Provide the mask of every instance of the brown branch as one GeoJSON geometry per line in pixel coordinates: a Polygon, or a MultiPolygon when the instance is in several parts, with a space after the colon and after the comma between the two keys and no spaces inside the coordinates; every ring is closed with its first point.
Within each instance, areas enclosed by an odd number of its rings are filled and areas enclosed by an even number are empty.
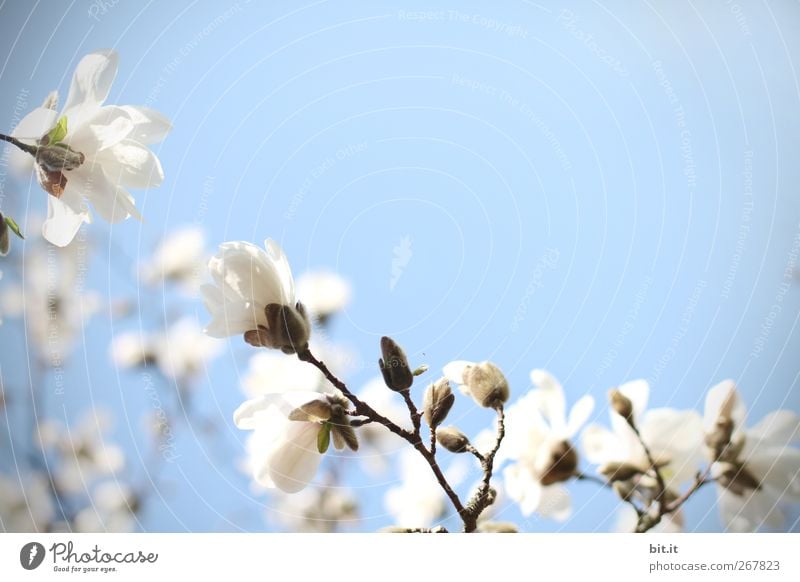
{"type": "Polygon", "coordinates": [[[34,146],[29,145],[22,142],[16,138],[0,133],[0,141],[4,141],[9,143],[15,146],[24,152],[34,156],[36,156],[38,148],[34,146]]]}
{"type": "Polygon", "coordinates": [[[686,492],[670,503],[666,507],[665,513],[671,513],[678,510],[692,495],[705,485],[714,481],[714,479],[709,479],[710,474],[713,463],[710,463],[702,473],[698,472],[695,478],[695,482],[693,484],[686,492]]]}
{"type": "Polygon", "coordinates": [[[466,516],[464,520],[465,528],[465,532],[474,532],[477,528],[477,521],[482,512],[490,505],[494,502],[495,498],[491,488],[490,483],[493,472],[495,456],[499,449],[505,434],[505,418],[502,404],[496,408],[497,416],[497,434],[495,444],[488,454],[483,456],[473,447],[471,452],[479,458],[483,457],[481,463],[483,471],[483,478],[475,494],[469,502],[465,510],[466,516]]]}
{"type": "MultiPolygon", "coordinates": [[[[326,379],[338,389],[354,406],[356,415],[365,417],[371,421],[382,425],[392,432],[410,443],[423,457],[429,465],[435,477],[461,518],[465,525],[465,531],[474,531],[475,528],[468,530],[467,525],[471,517],[450,485],[447,481],[432,452],[426,448],[419,437],[419,415],[414,422],[414,415],[412,411],[412,420],[415,424],[415,432],[404,429],[379,413],[352,393],[343,382],[336,377],[323,362],[317,359],[309,350],[298,354],[298,358],[313,365],[322,372],[326,379]]],[[[417,411],[412,400],[409,405],[410,410],[417,411]]],[[[411,398],[406,393],[408,405],[411,398]]]]}

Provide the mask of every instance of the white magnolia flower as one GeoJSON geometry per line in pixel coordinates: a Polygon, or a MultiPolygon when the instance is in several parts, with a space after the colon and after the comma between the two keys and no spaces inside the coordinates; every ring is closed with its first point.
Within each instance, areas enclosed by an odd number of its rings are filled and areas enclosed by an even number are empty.
{"type": "Polygon", "coordinates": [[[44,532],[49,530],[55,515],[55,509],[51,493],[50,484],[46,476],[37,472],[15,477],[0,475],[0,531],[11,533],[44,532]]]}
{"type": "Polygon", "coordinates": [[[112,339],[110,350],[112,360],[118,368],[127,369],[135,368],[144,365],[154,359],[150,338],[140,332],[121,332],[116,334],[112,339]]]}
{"type": "Polygon", "coordinates": [[[67,427],[56,421],[44,421],[39,425],[38,434],[43,449],[58,451],[60,461],[54,477],[59,490],[68,493],[79,493],[87,490],[89,484],[99,477],[111,475],[122,469],[124,465],[124,454],[121,448],[105,441],[105,435],[111,428],[112,421],[108,413],[98,408],[89,413],[75,427],[67,427]]]}
{"type": "Polygon", "coordinates": [[[162,374],[166,377],[177,382],[190,380],[205,368],[209,361],[220,354],[223,346],[219,341],[204,334],[201,328],[194,318],[187,316],[170,325],[164,332],[155,335],[152,340],[152,351],[157,365],[162,374]]]}
{"type": "Polygon", "coordinates": [[[141,107],[104,105],[117,72],[118,56],[113,50],[103,50],[86,55],[77,65],[62,114],[48,107],[38,107],[19,122],[12,135],[21,141],[36,148],[36,169],[39,182],[48,193],[48,217],[43,226],[43,237],[57,246],[65,246],[71,242],[82,224],[92,222],[92,217],[83,200],[88,200],[100,216],[113,224],[131,216],[140,217],[127,188],[153,188],[163,181],[163,173],[159,160],[147,146],[162,140],[171,128],[169,121],[154,111],[141,107]]]}
{"type": "MultiPolygon", "coordinates": [[[[645,410],[649,396],[649,385],[643,379],[620,385],[618,391],[632,402],[634,421],[655,460],[661,467],[661,472],[668,490],[674,493],[678,491],[681,485],[693,479],[701,462],[702,422],[696,411],[683,411],[667,408],[645,410]]],[[[599,464],[614,463],[626,463],[646,473],[650,468],[646,454],[639,440],[626,420],[612,409],[610,413],[611,430],[593,424],[584,429],[582,441],[584,453],[590,462],[599,464]]],[[[645,498],[652,497],[656,490],[655,480],[649,475],[641,475],[637,489],[645,498]]]]}
{"type": "Polygon", "coordinates": [[[341,526],[355,521],[358,517],[358,501],[351,491],[338,487],[322,487],[308,488],[293,495],[281,495],[275,500],[276,508],[272,512],[284,529],[293,532],[316,533],[328,533],[335,532],[341,526]]]}
{"type": "Polygon", "coordinates": [[[458,360],[448,363],[443,370],[444,376],[451,382],[458,385],[460,390],[466,395],[470,396],[481,406],[491,408],[501,405],[509,399],[509,386],[507,380],[500,369],[494,363],[486,361],[479,363],[458,360]]]}
{"type": "Polygon", "coordinates": [[[439,519],[443,517],[447,509],[447,501],[441,488],[427,463],[415,450],[404,448],[399,454],[400,477],[401,481],[399,485],[391,488],[386,492],[384,500],[385,506],[393,519],[394,525],[406,528],[420,528],[433,526],[439,519]]]}
{"type": "Polygon", "coordinates": [[[504,471],[504,484],[509,497],[518,504],[523,515],[528,516],[534,512],[561,521],[565,520],[571,512],[569,493],[562,483],[574,476],[577,466],[577,455],[573,447],[572,440],[591,414],[594,406],[593,398],[587,395],[578,400],[567,414],[564,392],[560,383],[546,371],[537,369],[531,372],[531,380],[535,387],[509,407],[506,413],[506,436],[496,458],[498,466],[506,460],[513,461],[504,471]]]}
{"type": "Polygon", "coordinates": [[[258,351],[250,358],[248,368],[242,379],[242,388],[247,397],[254,398],[265,394],[292,391],[314,392],[323,390],[326,386],[323,382],[324,378],[321,372],[316,368],[296,358],[288,358],[278,353],[266,351],[258,351]]]}
{"type": "Polygon", "coordinates": [[[248,242],[230,242],[220,245],[219,252],[210,260],[208,265],[214,284],[203,285],[200,290],[206,306],[212,317],[205,332],[214,337],[224,337],[242,334],[250,345],[277,348],[289,354],[307,348],[310,326],[304,307],[296,301],[294,282],[288,261],[279,244],[269,239],[265,243],[266,251],[248,242]]]}
{"type": "Polygon", "coordinates": [[[266,394],[243,403],[234,414],[234,421],[239,429],[253,430],[254,434],[248,443],[249,463],[254,478],[261,485],[270,489],[276,488],[288,493],[295,493],[306,487],[315,476],[330,437],[333,436],[334,445],[341,450],[346,443],[351,449],[356,447],[354,434],[349,426],[336,429],[346,422],[344,410],[347,403],[338,395],[328,395],[312,392],[291,391],[283,393],[266,394]],[[350,434],[343,434],[348,429],[350,434]]]}
{"type": "Polygon", "coordinates": [[[795,446],[800,440],[800,416],[788,410],[778,410],[767,415],[753,427],[746,429],[745,420],[746,410],[733,381],[728,380],[711,388],[706,398],[704,420],[709,459],[713,462],[711,476],[716,478],[720,513],[726,529],[737,532],[753,532],[761,527],[778,528],[784,526],[784,516],[781,505],[800,502],[800,449],[795,446]]]}
{"type": "Polygon", "coordinates": [[[101,532],[116,533],[124,533],[133,531],[136,526],[135,514],[138,508],[138,500],[136,495],[130,487],[124,483],[113,481],[99,483],[94,489],[91,496],[91,504],[78,512],[75,517],[74,527],[75,531],[85,533],[97,533],[101,532]]]}
{"type": "Polygon", "coordinates": [[[188,295],[194,295],[199,288],[201,275],[204,271],[207,260],[205,249],[205,234],[202,228],[195,226],[184,226],[169,233],[160,243],[149,260],[142,265],[140,271],[145,282],[152,285],[168,282],[176,283],[188,295]]]}
{"type": "Polygon", "coordinates": [[[324,319],[335,313],[344,309],[350,301],[351,289],[349,282],[338,274],[327,271],[310,271],[298,277],[297,286],[298,297],[305,307],[317,318],[324,319]]]}
{"type": "Polygon", "coordinates": [[[24,317],[28,333],[46,365],[57,367],[62,365],[71,352],[76,338],[83,328],[87,320],[99,311],[101,304],[100,296],[96,292],[84,290],[84,278],[89,259],[87,246],[81,242],[64,249],[53,247],[45,243],[31,245],[24,254],[24,278],[21,285],[15,285],[6,289],[2,297],[2,311],[9,317],[24,317]]]}

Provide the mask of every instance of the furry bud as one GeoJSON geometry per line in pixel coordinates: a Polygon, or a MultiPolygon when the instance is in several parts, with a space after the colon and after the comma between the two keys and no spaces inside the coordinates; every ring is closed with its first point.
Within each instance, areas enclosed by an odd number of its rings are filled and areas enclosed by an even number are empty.
{"type": "Polygon", "coordinates": [[[451,425],[450,427],[441,428],[436,433],[436,440],[445,449],[453,453],[461,453],[466,452],[466,449],[469,444],[469,439],[461,431],[451,425]]]}
{"type": "Polygon", "coordinates": [[[578,456],[576,452],[569,442],[565,440],[556,443],[550,448],[547,466],[540,479],[541,484],[546,486],[566,481],[575,476],[575,472],[578,464],[578,456]]]}
{"type": "Polygon", "coordinates": [[[447,416],[454,403],[455,399],[447,379],[443,378],[428,386],[423,398],[423,410],[425,419],[430,427],[435,427],[441,424],[447,416]]]}
{"type": "Polygon", "coordinates": [[[604,476],[610,482],[623,481],[627,481],[642,473],[641,469],[629,463],[612,462],[608,462],[599,467],[598,472],[604,476]]]}
{"type": "Polygon", "coordinates": [[[633,406],[631,400],[623,394],[617,389],[613,389],[608,392],[609,401],[614,411],[625,419],[629,424],[633,424],[634,420],[633,414],[634,414],[633,406]]]}
{"type": "Polygon", "coordinates": [[[410,368],[404,351],[395,341],[385,336],[381,338],[381,345],[382,357],[379,361],[379,365],[386,385],[391,389],[398,392],[402,392],[407,390],[412,386],[414,375],[410,368]]]}
{"type": "Polygon", "coordinates": [[[507,380],[500,369],[493,363],[487,361],[468,366],[463,373],[464,383],[473,399],[480,405],[487,408],[497,408],[507,401],[509,397],[509,386],[507,380]]]}

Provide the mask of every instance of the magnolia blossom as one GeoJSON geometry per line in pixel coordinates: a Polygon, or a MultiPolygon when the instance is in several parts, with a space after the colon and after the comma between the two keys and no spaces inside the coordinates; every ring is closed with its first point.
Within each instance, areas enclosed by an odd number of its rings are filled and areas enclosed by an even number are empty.
{"type": "Polygon", "coordinates": [[[208,265],[214,284],[203,285],[200,290],[206,307],[213,318],[204,331],[214,337],[224,337],[242,334],[250,345],[277,348],[288,354],[306,350],[310,332],[310,324],[304,307],[296,301],[294,281],[288,261],[283,251],[276,242],[268,239],[265,243],[266,251],[248,242],[230,242],[220,245],[219,252],[210,260],[208,265]]]}
{"type": "Polygon", "coordinates": [[[314,392],[290,391],[291,392],[266,394],[243,403],[234,414],[234,421],[239,429],[254,430],[254,438],[248,443],[250,467],[256,482],[269,489],[277,488],[287,493],[295,493],[306,487],[315,476],[331,435],[337,449],[342,449],[346,445],[353,449],[357,447],[355,436],[345,418],[346,402],[340,395],[321,394],[314,392]]]}
{"type": "Polygon", "coordinates": [[[204,270],[207,260],[205,249],[205,234],[202,228],[195,226],[184,226],[169,233],[160,243],[149,260],[141,265],[140,271],[146,283],[153,285],[163,282],[176,283],[188,295],[193,295],[199,288],[201,274],[204,270]]]}
{"type": "Polygon", "coordinates": [[[163,179],[163,173],[159,160],[146,145],[161,142],[171,128],[169,121],[154,111],[141,107],[104,105],[117,72],[118,56],[113,50],[103,50],[86,55],[77,65],[63,110],[60,115],[51,107],[38,107],[19,122],[12,135],[35,149],[36,171],[40,185],[48,194],[48,217],[43,226],[43,237],[57,246],[65,246],[72,241],[81,225],[93,220],[83,200],[88,200],[101,217],[111,223],[119,222],[131,216],[140,217],[127,188],[149,188],[159,186],[163,179]]]}
{"type": "Polygon", "coordinates": [[[294,532],[317,533],[330,533],[335,531],[342,525],[354,522],[358,517],[358,504],[353,492],[343,488],[321,486],[314,488],[309,488],[292,495],[281,495],[273,501],[278,505],[275,510],[270,512],[284,528],[294,532]]]}
{"type": "Polygon", "coordinates": [[[195,319],[187,316],[170,325],[165,331],[154,336],[152,342],[154,356],[159,369],[165,377],[178,382],[189,380],[203,370],[209,361],[219,355],[223,347],[219,341],[205,335],[195,319]]]}
{"type": "MultiPolygon", "coordinates": [[[[693,479],[701,462],[702,422],[696,411],[680,411],[668,408],[645,410],[649,396],[649,385],[643,379],[621,385],[617,390],[632,403],[632,419],[660,468],[669,496],[677,493],[681,485],[693,479]]],[[[611,430],[592,424],[584,430],[582,439],[584,451],[588,461],[609,467],[623,465],[637,472],[634,481],[636,492],[646,504],[652,501],[657,493],[657,484],[655,478],[647,472],[651,469],[644,448],[626,419],[612,409],[610,413],[611,430]]]]}
{"type": "Polygon", "coordinates": [[[405,448],[399,453],[400,479],[400,484],[391,488],[386,492],[384,500],[386,509],[391,515],[396,526],[410,528],[430,527],[444,515],[447,509],[447,501],[441,488],[432,472],[430,467],[415,450],[405,448]]]}
{"type": "Polygon", "coordinates": [[[122,469],[124,465],[124,454],[121,448],[105,441],[105,435],[111,428],[112,423],[110,415],[102,410],[96,409],[84,417],[76,426],[67,427],[56,421],[44,421],[38,425],[38,434],[41,446],[45,449],[58,452],[60,460],[55,475],[55,481],[59,490],[68,493],[79,493],[85,491],[90,483],[100,477],[111,475],[122,469]]]}
{"type": "Polygon", "coordinates": [[[55,516],[55,509],[47,476],[40,473],[35,472],[15,477],[0,475],[0,530],[7,533],[40,532],[48,531],[55,516]]]}
{"type": "Polygon", "coordinates": [[[297,293],[304,306],[317,318],[323,320],[333,314],[345,308],[349,302],[351,294],[351,287],[347,280],[335,273],[327,271],[311,271],[299,276],[297,283],[297,293]]]}
{"type": "Polygon", "coordinates": [[[706,398],[703,422],[709,459],[713,462],[711,475],[716,479],[720,513],[726,529],[737,532],[752,532],[763,526],[777,528],[783,525],[785,517],[780,506],[788,502],[800,503],[800,449],[795,446],[800,440],[800,416],[788,410],[778,410],[767,415],[753,427],[746,429],[745,420],[746,410],[733,381],[727,380],[711,388],[706,398]]]}
{"type": "Polygon", "coordinates": [[[562,483],[574,476],[577,468],[577,455],[573,447],[572,440],[591,414],[594,406],[593,398],[587,395],[578,400],[567,415],[564,391],[560,383],[546,371],[537,369],[531,372],[531,380],[535,387],[506,410],[506,437],[494,461],[499,465],[508,459],[512,463],[504,470],[504,484],[509,497],[518,504],[523,515],[528,516],[534,512],[561,521],[565,520],[571,512],[569,493],[562,483]]]}
{"type": "Polygon", "coordinates": [[[250,358],[247,370],[242,377],[241,385],[244,392],[251,399],[265,394],[292,391],[313,392],[320,391],[324,386],[324,378],[321,372],[316,368],[295,358],[288,358],[278,353],[266,351],[258,351],[250,358]]]}
{"type": "Polygon", "coordinates": [[[140,332],[121,332],[114,335],[111,342],[110,351],[111,358],[115,365],[123,369],[130,369],[145,365],[155,359],[155,354],[153,353],[150,338],[140,332]]]}
{"type": "Polygon", "coordinates": [[[114,481],[107,481],[99,484],[94,488],[91,497],[91,504],[78,512],[75,517],[74,525],[75,531],[86,533],[106,532],[111,533],[122,533],[134,531],[136,524],[135,514],[139,503],[136,495],[127,484],[114,481]]]}
{"type": "Polygon", "coordinates": [[[86,321],[99,311],[102,302],[98,293],[84,289],[83,279],[87,266],[89,250],[85,243],[80,242],[63,249],[53,247],[45,243],[31,245],[24,254],[24,278],[21,284],[8,287],[2,295],[2,311],[9,317],[24,317],[29,336],[38,350],[44,364],[56,367],[62,365],[71,352],[76,338],[83,328],[86,321]]]}

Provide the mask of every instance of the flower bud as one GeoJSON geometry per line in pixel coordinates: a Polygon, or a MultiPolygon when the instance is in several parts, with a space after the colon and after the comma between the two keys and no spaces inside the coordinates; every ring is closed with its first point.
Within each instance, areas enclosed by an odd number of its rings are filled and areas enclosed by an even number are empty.
{"type": "Polygon", "coordinates": [[[449,427],[441,428],[436,432],[436,440],[445,449],[453,453],[461,453],[466,452],[466,449],[469,444],[469,439],[460,430],[450,425],[449,427]]]}
{"type": "Polygon", "coordinates": [[[719,463],[721,470],[717,478],[719,484],[738,496],[742,496],[750,491],[759,490],[761,487],[760,482],[743,464],[735,463],[719,463]]]}
{"type": "Polygon", "coordinates": [[[385,383],[391,389],[395,391],[402,392],[407,390],[412,386],[414,375],[410,368],[405,354],[403,350],[395,341],[385,336],[381,338],[381,349],[383,358],[379,359],[379,364],[385,383]]]}
{"type": "Polygon", "coordinates": [[[627,501],[632,500],[636,491],[636,486],[630,481],[616,481],[612,483],[612,487],[614,491],[622,500],[627,501]]]}
{"type": "Polygon", "coordinates": [[[705,435],[705,443],[714,454],[714,459],[716,460],[721,458],[731,441],[734,427],[733,421],[727,417],[719,417],[716,422],[712,431],[705,435]]]}
{"type": "Polygon", "coordinates": [[[518,527],[514,524],[510,522],[483,522],[478,527],[478,531],[481,533],[518,533],[518,527]]]}
{"type": "Polygon", "coordinates": [[[350,425],[346,418],[330,423],[334,445],[337,450],[342,450],[346,446],[353,451],[357,451],[359,447],[358,439],[354,430],[350,425]]]}
{"type": "Polygon", "coordinates": [[[286,354],[303,353],[308,350],[308,342],[310,334],[310,323],[304,307],[298,302],[295,307],[277,304],[270,304],[266,306],[265,311],[267,326],[261,326],[244,334],[244,338],[247,343],[256,347],[265,347],[279,349],[286,354]]]}
{"type": "Polygon", "coordinates": [[[60,145],[49,145],[37,147],[35,159],[39,166],[46,172],[60,172],[74,170],[81,166],[85,162],[85,157],[83,153],[73,151],[68,147],[60,145]]]}
{"type": "Polygon", "coordinates": [[[497,408],[507,401],[509,397],[509,386],[507,380],[500,369],[493,363],[487,361],[467,366],[463,373],[464,383],[473,399],[481,406],[489,408],[497,408]]]}
{"type": "Polygon", "coordinates": [[[423,398],[423,411],[425,419],[430,427],[435,427],[441,424],[447,416],[454,403],[455,399],[447,379],[443,378],[428,386],[423,398]]]}
{"type": "Polygon", "coordinates": [[[614,411],[625,419],[629,424],[633,424],[634,420],[633,416],[634,414],[633,406],[631,400],[623,394],[617,389],[613,389],[609,391],[608,395],[610,403],[614,411]]]}
{"type": "Polygon", "coordinates": [[[10,247],[10,235],[9,233],[10,229],[3,216],[0,212],[0,256],[5,256],[8,254],[10,247]]]}
{"type": "Polygon", "coordinates": [[[575,476],[575,472],[578,464],[578,455],[574,449],[568,441],[564,440],[556,443],[551,446],[547,460],[547,465],[540,479],[541,484],[546,486],[566,481],[575,476]]]}
{"type": "Polygon", "coordinates": [[[623,481],[627,481],[642,473],[641,469],[629,463],[619,462],[608,462],[599,467],[598,471],[610,482],[623,481]]]}
{"type": "Polygon", "coordinates": [[[302,405],[298,408],[290,412],[288,416],[289,420],[295,421],[312,422],[323,422],[331,419],[332,409],[331,404],[326,400],[317,399],[302,405]]]}

